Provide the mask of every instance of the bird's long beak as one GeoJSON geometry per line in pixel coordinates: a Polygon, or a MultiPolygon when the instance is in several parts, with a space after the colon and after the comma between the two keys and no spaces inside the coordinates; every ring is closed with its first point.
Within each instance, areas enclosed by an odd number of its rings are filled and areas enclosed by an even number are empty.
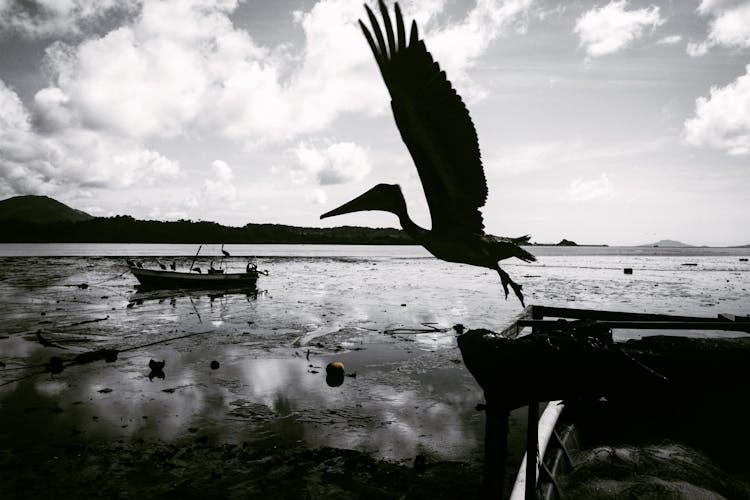
{"type": "Polygon", "coordinates": [[[321,215],[320,218],[323,219],[329,217],[345,214],[359,211],[372,210],[378,209],[376,203],[376,195],[373,193],[374,189],[372,189],[358,197],[332,210],[321,215]]]}

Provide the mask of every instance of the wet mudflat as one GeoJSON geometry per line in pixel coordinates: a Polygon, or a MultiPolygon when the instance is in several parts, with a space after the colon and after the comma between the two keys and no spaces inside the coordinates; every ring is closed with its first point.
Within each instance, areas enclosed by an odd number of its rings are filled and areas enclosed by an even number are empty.
{"type": "MultiPolygon", "coordinates": [[[[0,264],[0,363],[0,441],[2,445],[0,493],[4,497],[41,496],[53,486],[68,495],[141,496],[185,495],[248,496],[264,494],[306,498],[339,492],[362,497],[457,498],[478,488],[483,433],[482,392],[462,365],[452,325],[498,329],[521,309],[517,301],[503,301],[496,275],[413,255],[373,256],[262,257],[256,261],[272,275],[259,281],[257,289],[222,291],[139,291],[120,257],[5,257],[0,264]],[[326,364],[340,360],[346,369],[342,385],[333,388],[326,383],[326,364]],[[76,359],[81,354],[104,350],[117,351],[116,361],[76,359]],[[52,374],[51,358],[61,359],[63,371],[52,374]],[[149,361],[164,362],[163,370],[150,369],[149,361]]],[[[748,273],[734,264],[734,257],[704,258],[703,272],[684,272],[677,261],[648,261],[634,277],[622,277],[618,257],[542,257],[540,266],[508,266],[508,270],[523,283],[531,303],[631,310],[634,304],[653,311],[712,315],[719,311],[739,314],[747,296],[748,273]]],[[[512,446],[521,446],[520,420],[511,421],[512,446]]],[[[160,258],[186,268],[191,257],[160,258]]],[[[246,259],[232,257],[223,264],[243,268],[246,259]]]]}

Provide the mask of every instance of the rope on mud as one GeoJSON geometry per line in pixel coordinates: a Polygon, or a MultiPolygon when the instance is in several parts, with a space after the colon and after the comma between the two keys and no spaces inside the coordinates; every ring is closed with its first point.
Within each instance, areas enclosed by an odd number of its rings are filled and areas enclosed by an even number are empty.
{"type": "Polygon", "coordinates": [[[110,281],[120,278],[126,274],[131,271],[126,271],[124,272],[101,281],[89,284],[90,283],[71,284],[61,285],[68,287],[76,287],[82,289],[86,289],[92,286],[97,286],[110,281]]]}
{"type": "Polygon", "coordinates": [[[152,346],[177,340],[188,338],[194,336],[214,332],[211,330],[200,332],[195,332],[188,334],[176,337],[169,338],[133,347],[120,350],[117,352],[120,353],[127,352],[152,346]]]}
{"type": "Polygon", "coordinates": [[[202,319],[196,307],[192,297],[188,293],[187,295],[196,314],[198,318],[200,323],[202,323],[202,319]]]}

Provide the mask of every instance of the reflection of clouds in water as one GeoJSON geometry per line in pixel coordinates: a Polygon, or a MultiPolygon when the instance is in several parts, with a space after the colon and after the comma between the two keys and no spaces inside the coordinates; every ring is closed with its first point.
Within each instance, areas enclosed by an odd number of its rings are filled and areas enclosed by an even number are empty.
{"type": "Polygon", "coordinates": [[[456,337],[453,331],[449,331],[444,333],[422,333],[414,335],[415,343],[421,347],[429,349],[438,349],[455,348],[457,345],[456,337]]]}
{"type": "Polygon", "coordinates": [[[59,380],[42,380],[34,383],[34,389],[40,394],[45,396],[52,397],[58,396],[62,394],[67,390],[68,386],[66,382],[59,380]]]}

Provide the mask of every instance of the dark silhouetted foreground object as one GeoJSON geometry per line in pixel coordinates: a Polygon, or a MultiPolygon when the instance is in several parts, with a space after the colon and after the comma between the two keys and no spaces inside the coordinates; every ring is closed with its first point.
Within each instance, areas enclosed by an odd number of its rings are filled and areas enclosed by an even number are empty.
{"type": "Polygon", "coordinates": [[[387,9],[381,0],[380,6],[386,38],[373,12],[365,5],[375,38],[360,20],[360,25],[372,51],[392,99],[391,104],[396,124],[417,168],[429,207],[432,221],[431,231],[419,227],[409,218],[404,198],[399,185],[380,184],[352,201],[324,214],[320,218],[367,210],[388,211],[398,216],[402,228],[416,241],[441,260],[484,267],[495,270],[500,276],[507,299],[509,285],[523,304],[521,289],[497,263],[501,260],[513,257],[529,262],[536,258],[518,245],[528,243],[529,237],[501,238],[484,234],[483,220],[479,208],[485,205],[488,192],[475,129],[465,105],[419,38],[416,23],[412,22],[408,45],[400,7],[395,5],[396,28],[395,32],[387,9]]]}
{"type": "Polygon", "coordinates": [[[326,384],[332,387],[337,387],[343,384],[345,373],[344,365],[339,361],[334,361],[329,363],[326,367],[326,384]]]}
{"type": "Polygon", "coordinates": [[[163,360],[159,362],[152,359],[149,362],[149,368],[154,371],[159,370],[163,370],[165,366],[165,361],[163,360]]]}
{"type": "Polygon", "coordinates": [[[624,268],[623,273],[624,271],[624,274],[632,275],[633,273],[633,269],[631,268],[624,268]]]}
{"type": "Polygon", "coordinates": [[[218,361],[214,360],[212,362],[211,360],[210,367],[213,371],[214,370],[218,369],[220,367],[220,363],[218,361]]]}
{"type": "Polygon", "coordinates": [[[153,381],[154,378],[158,378],[162,380],[166,379],[165,378],[165,374],[163,370],[161,369],[152,369],[148,375],[149,381],[153,381]]]}
{"type": "MultiPolygon", "coordinates": [[[[750,317],[724,315],[714,318],[588,310],[530,306],[500,333],[473,329],[457,337],[465,364],[484,391],[486,403],[485,458],[485,487],[488,495],[501,497],[508,424],[509,411],[522,406],[529,406],[529,432],[527,436],[527,458],[543,454],[560,412],[577,407],[607,404],[608,415],[586,412],[590,429],[594,424],[601,430],[615,431],[613,439],[628,442],[653,433],[656,444],[667,438],[685,440],[688,446],[703,449],[705,453],[721,452],[726,464],[749,463],[750,433],[745,422],[750,406],[745,394],[750,381],[750,336],[714,338],[679,337],[674,331],[750,332],[750,317]],[[655,335],[625,342],[613,342],[612,329],[670,331],[671,335],[655,335]],[[543,412],[559,410],[542,434],[544,414],[537,429],[539,401],[555,401],[543,412]],[[524,328],[532,330],[530,335],[518,336],[524,328]],[[742,440],[743,446],[736,447],[733,440],[742,440]],[[663,415],[663,421],[658,425],[656,415],[663,415]],[[709,416],[720,422],[707,424],[709,416]]],[[[527,464],[525,483],[534,499],[537,482],[536,463],[533,457],[527,464]]],[[[622,494],[610,498],[629,498],[622,494]]],[[[750,498],[732,495],[726,498],[750,498]]],[[[565,498],[587,498],[574,495],[565,498]]]]}

